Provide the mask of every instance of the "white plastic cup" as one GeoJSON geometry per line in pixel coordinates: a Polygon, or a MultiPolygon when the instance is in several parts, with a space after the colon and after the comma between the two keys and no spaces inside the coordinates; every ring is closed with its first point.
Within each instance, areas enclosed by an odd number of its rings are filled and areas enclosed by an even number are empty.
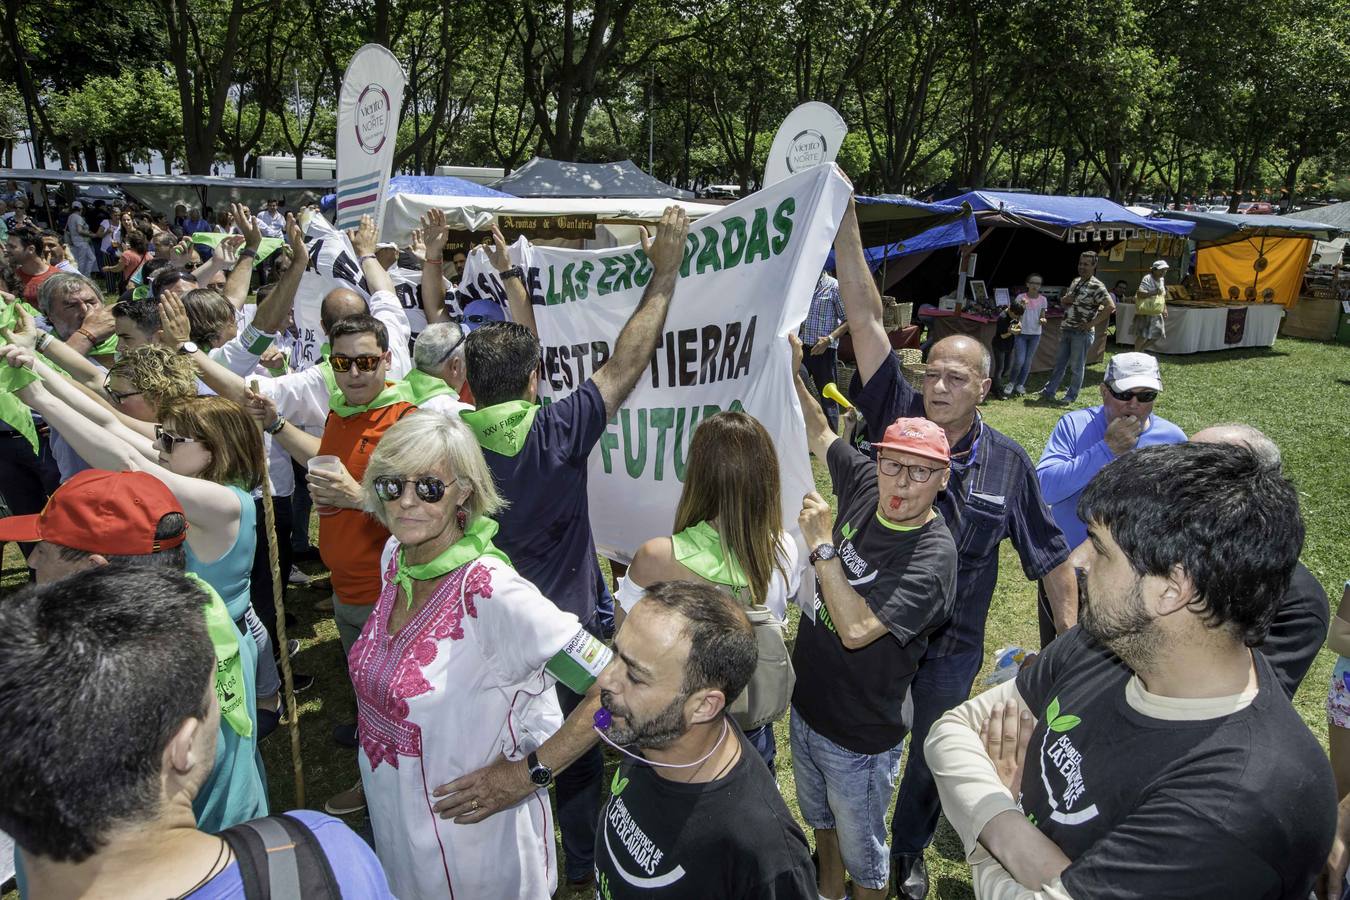
{"type": "MultiPolygon", "coordinates": [[[[340,458],[334,455],[319,455],[311,458],[307,464],[307,472],[337,474],[343,471],[344,467],[340,458]]],[[[321,516],[329,516],[335,514],[340,510],[336,507],[316,505],[315,510],[321,516]]]]}

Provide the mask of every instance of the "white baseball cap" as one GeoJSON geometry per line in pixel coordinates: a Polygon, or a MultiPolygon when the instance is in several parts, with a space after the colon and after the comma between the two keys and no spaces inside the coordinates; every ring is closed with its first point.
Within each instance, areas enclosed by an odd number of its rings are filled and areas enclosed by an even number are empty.
{"type": "Polygon", "coordinates": [[[398,250],[398,245],[391,241],[382,241],[376,244],[376,251],[387,249],[394,250],[398,250]]]}
{"type": "Polygon", "coordinates": [[[1170,265],[1166,260],[1158,259],[1153,262],[1151,266],[1152,269],[1169,269],[1170,265]]]}
{"type": "Polygon", "coordinates": [[[1158,362],[1152,355],[1140,352],[1119,353],[1112,357],[1105,373],[1104,382],[1111,388],[1118,391],[1125,391],[1137,388],[1145,388],[1159,391],[1163,389],[1158,362]]]}

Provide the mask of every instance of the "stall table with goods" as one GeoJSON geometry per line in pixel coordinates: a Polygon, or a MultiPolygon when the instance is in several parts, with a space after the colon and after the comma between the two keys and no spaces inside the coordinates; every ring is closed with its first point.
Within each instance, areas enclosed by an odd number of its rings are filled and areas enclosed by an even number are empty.
{"type": "MultiPolygon", "coordinates": [[[[1152,346],[1150,350],[1166,354],[1183,354],[1249,347],[1269,347],[1274,344],[1285,309],[1275,303],[1257,304],[1168,300],[1168,316],[1165,321],[1166,337],[1152,346]]],[[[1117,312],[1117,343],[1133,344],[1131,333],[1135,309],[1133,302],[1119,304],[1117,312]]]]}
{"type": "MultiPolygon", "coordinates": [[[[997,317],[981,312],[946,310],[927,305],[920,308],[918,316],[929,324],[929,336],[932,342],[957,334],[971,336],[991,349],[996,329],[997,317]]],[[[1050,306],[1046,312],[1046,321],[1033,360],[1031,370],[1034,374],[1052,371],[1060,341],[1061,327],[1064,312],[1059,306],[1050,306]]],[[[1099,362],[1103,359],[1107,340],[1107,327],[1099,326],[1087,359],[1089,365],[1099,362]]]]}

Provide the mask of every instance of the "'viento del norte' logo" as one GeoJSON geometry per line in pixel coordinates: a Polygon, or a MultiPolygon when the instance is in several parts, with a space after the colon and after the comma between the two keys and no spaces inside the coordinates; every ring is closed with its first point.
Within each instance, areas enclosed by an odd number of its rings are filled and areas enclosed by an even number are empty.
{"type": "Polygon", "coordinates": [[[1099,815],[1095,803],[1074,812],[1074,805],[1083,798],[1086,790],[1082,768],[1082,755],[1073,745],[1068,733],[1081,722],[1080,718],[1072,715],[1060,715],[1060,701],[1055,697],[1050,702],[1044,714],[1046,725],[1041,748],[1041,777],[1051,811],[1050,818],[1060,823],[1072,825],[1088,821],[1099,815]],[[1059,786],[1052,785],[1052,771],[1059,786]],[[1052,744],[1051,735],[1058,735],[1052,744]]]}

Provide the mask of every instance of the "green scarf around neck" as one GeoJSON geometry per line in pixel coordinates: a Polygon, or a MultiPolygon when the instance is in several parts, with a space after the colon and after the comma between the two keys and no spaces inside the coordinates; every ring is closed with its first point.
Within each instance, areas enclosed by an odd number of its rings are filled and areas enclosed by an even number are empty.
{"type": "Polygon", "coordinates": [[[481,410],[461,412],[461,417],[472,429],[483,448],[508,457],[515,457],[523,447],[535,417],[541,407],[524,399],[501,403],[481,410]]]}
{"type": "MultiPolygon", "coordinates": [[[[31,412],[27,406],[15,396],[16,392],[34,381],[40,380],[40,376],[29,369],[0,365],[0,419],[24,436],[36,455],[39,448],[38,436],[31,412]]],[[[0,329],[12,330],[15,325],[16,316],[13,306],[0,303],[0,329]]]]}
{"type": "Polygon", "coordinates": [[[207,630],[212,642],[217,661],[215,669],[215,688],[222,718],[236,734],[245,739],[253,735],[253,720],[247,705],[247,694],[239,645],[241,634],[231,617],[223,600],[209,584],[194,573],[184,572],[209,599],[203,608],[207,630]]]}
{"type": "Polygon", "coordinates": [[[395,582],[404,594],[408,609],[413,605],[413,581],[429,581],[436,580],[470,562],[484,556],[490,556],[510,565],[510,559],[492,543],[492,538],[497,532],[499,527],[495,520],[485,517],[479,517],[469,525],[463,536],[427,563],[407,564],[404,546],[399,546],[394,576],[395,582]]]}
{"type": "Polygon", "coordinates": [[[449,395],[454,393],[450,386],[442,379],[416,369],[412,369],[404,379],[413,398],[412,402],[416,405],[421,406],[428,400],[438,396],[449,395]]]}
{"type": "Polygon", "coordinates": [[[684,566],[710,582],[729,587],[738,593],[749,588],[749,582],[741,567],[710,522],[703,521],[689,527],[671,537],[675,559],[684,566]]]}
{"type": "Polygon", "coordinates": [[[344,418],[393,405],[402,402],[414,404],[413,394],[407,383],[401,381],[386,384],[385,388],[366,405],[351,405],[346,400],[340,389],[331,392],[329,400],[331,411],[344,418]]]}

